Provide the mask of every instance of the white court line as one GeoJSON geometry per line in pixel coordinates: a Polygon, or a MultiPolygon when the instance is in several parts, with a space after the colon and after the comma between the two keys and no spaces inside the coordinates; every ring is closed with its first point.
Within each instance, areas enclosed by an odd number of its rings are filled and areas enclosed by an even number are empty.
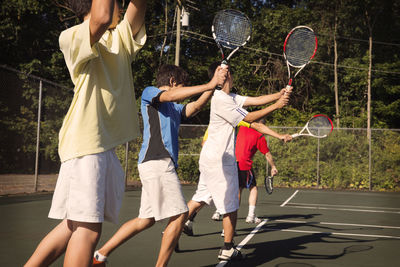
{"type": "MultiPolygon", "coordinates": [[[[239,250],[241,250],[242,247],[246,245],[246,244],[260,229],[268,220],[267,218],[260,223],[245,237],[236,247],[239,250]]],[[[226,265],[228,261],[222,260],[224,261],[220,261],[216,266],[217,267],[221,267],[226,265]]]]}
{"type": "Polygon", "coordinates": [[[299,190],[297,190],[291,195],[293,196],[291,196],[282,204],[279,206],[283,207],[297,194],[299,190]]]}
{"type": "MultiPolygon", "coordinates": [[[[364,212],[377,213],[385,213],[396,214],[400,214],[400,211],[392,211],[374,210],[360,209],[342,208],[334,208],[315,206],[304,206],[294,205],[290,205],[291,208],[295,208],[312,209],[331,210],[350,211],[364,212]]],[[[307,205],[311,205],[313,204],[309,204],[307,205]]],[[[282,205],[281,206],[282,208],[282,205]]]]}
{"type": "MultiPolygon", "coordinates": [[[[370,206],[366,206],[348,205],[341,205],[323,204],[318,204],[319,206],[336,207],[346,207],[357,208],[370,209],[374,209],[391,210],[400,210],[399,208],[383,207],[370,206]]],[[[302,206],[309,205],[313,205],[311,204],[305,203],[301,203],[291,202],[290,205],[298,205],[302,206]]]]}
{"type": "Polygon", "coordinates": [[[341,223],[320,222],[310,222],[304,221],[286,220],[276,220],[274,221],[281,222],[295,223],[302,224],[308,224],[315,225],[313,224],[331,225],[348,226],[365,227],[376,228],[395,229],[400,229],[400,227],[396,226],[391,226],[373,225],[359,224],[341,223]]]}
{"type": "Polygon", "coordinates": [[[321,234],[337,235],[346,236],[366,237],[381,238],[396,239],[400,239],[400,236],[393,236],[377,235],[357,234],[348,233],[328,232],[313,231],[297,230],[284,229],[276,228],[267,228],[269,229],[265,229],[265,231],[278,231],[289,232],[302,233],[321,234]]]}

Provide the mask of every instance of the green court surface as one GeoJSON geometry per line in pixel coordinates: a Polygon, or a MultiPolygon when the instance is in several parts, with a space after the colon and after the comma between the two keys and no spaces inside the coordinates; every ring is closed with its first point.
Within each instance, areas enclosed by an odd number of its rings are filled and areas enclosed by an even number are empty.
{"type": "MultiPolygon", "coordinates": [[[[235,242],[248,257],[241,262],[218,262],[217,255],[223,240],[220,235],[222,227],[221,223],[210,220],[214,207],[204,208],[196,217],[194,227],[194,237],[189,237],[183,234],[179,242],[180,252],[172,255],[169,266],[277,266],[281,267],[320,266],[400,266],[400,193],[392,193],[336,191],[277,188],[270,196],[266,194],[264,188],[260,187],[256,212],[258,216],[264,219],[260,225],[245,224],[248,207],[247,201],[248,191],[244,191],[241,208],[239,212],[235,242]]],[[[51,195],[32,195],[28,196],[0,197],[0,266],[22,266],[34,250],[38,243],[58,222],[47,218],[47,214],[51,203],[51,195]]],[[[161,233],[166,224],[163,220],[150,229],[141,233],[117,249],[110,257],[108,266],[154,266],[160,245],[161,233]]],[[[120,215],[120,223],[137,216],[140,202],[140,189],[126,192],[120,215]]],[[[117,229],[117,226],[106,222],[103,227],[103,232],[99,245],[103,244],[117,229]]],[[[196,186],[183,186],[183,191],[188,201],[193,194],[196,186]]],[[[62,266],[62,257],[51,266],[62,266]]]]}

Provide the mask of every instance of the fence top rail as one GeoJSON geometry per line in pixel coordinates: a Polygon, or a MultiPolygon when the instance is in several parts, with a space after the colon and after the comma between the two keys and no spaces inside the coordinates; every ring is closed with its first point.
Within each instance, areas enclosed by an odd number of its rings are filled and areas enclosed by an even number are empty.
{"type": "MultiPolygon", "coordinates": [[[[270,128],[275,128],[280,129],[278,128],[293,129],[300,129],[304,127],[305,126],[267,126],[270,128]]],[[[382,128],[371,128],[371,131],[393,131],[400,132],[400,129],[382,128]]],[[[182,127],[208,127],[208,125],[206,124],[181,124],[182,127]]],[[[343,127],[345,128],[335,128],[332,130],[358,130],[365,131],[368,129],[366,128],[347,128],[343,127]]]]}
{"type": "Polygon", "coordinates": [[[45,82],[54,86],[60,87],[64,89],[71,90],[71,91],[74,89],[54,82],[49,80],[32,74],[26,73],[22,71],[18,70],[3,64],[2,65],[1,63],[0,68],[10,71],[25,75],[30,78],[31,78],[45,82]]]}

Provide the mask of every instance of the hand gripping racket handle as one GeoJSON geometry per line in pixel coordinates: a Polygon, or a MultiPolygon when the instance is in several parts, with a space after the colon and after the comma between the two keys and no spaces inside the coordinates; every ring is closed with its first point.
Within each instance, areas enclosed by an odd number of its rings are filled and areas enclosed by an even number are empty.
{"type": "Polygon", "coordinates": [[[300,134],[296,133],[291,135],[293,139],[294,138],[300,136],[298,135],[300,134]]]}
{"type": "MultiPolygon", "coordinates": [[[[222,60],[221,65],[219,65],[223,68],[228,68],[228,64],[227,60],[222,60]]],[[[217,85],[216,89],[219,90],[220,90],[223,88],[219,85],[217,85]]]]}
{"type": "MultiPolygon", "coordinates": [[[[289,90],[291,86],[293,80],[294,79],[290,78],[288,83],[286,87],[286,90],[289,90]]],[[[283,94],[285,95],[288,93],[286,92],[283,94]]]]}

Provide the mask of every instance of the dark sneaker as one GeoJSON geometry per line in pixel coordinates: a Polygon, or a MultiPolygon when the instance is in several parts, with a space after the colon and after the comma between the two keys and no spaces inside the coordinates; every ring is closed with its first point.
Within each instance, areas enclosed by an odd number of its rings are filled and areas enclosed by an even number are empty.
{"type": "Polygon", "coordinates": [[[245,258],[245,255],[240,252],[236,247],[232,247],[232,248],[228,250],[226,249],[220,249],[218,257],[219,260],[223,260],[227,261],[234,260],[241,260],[245,258]]]}
{"type": "Polygon", "coordinates": [[[184,233],[189,236],[193,236],[193,222],[189,221],[187,221],[184,225],[183,229],[183,233],[184,233]]]}

